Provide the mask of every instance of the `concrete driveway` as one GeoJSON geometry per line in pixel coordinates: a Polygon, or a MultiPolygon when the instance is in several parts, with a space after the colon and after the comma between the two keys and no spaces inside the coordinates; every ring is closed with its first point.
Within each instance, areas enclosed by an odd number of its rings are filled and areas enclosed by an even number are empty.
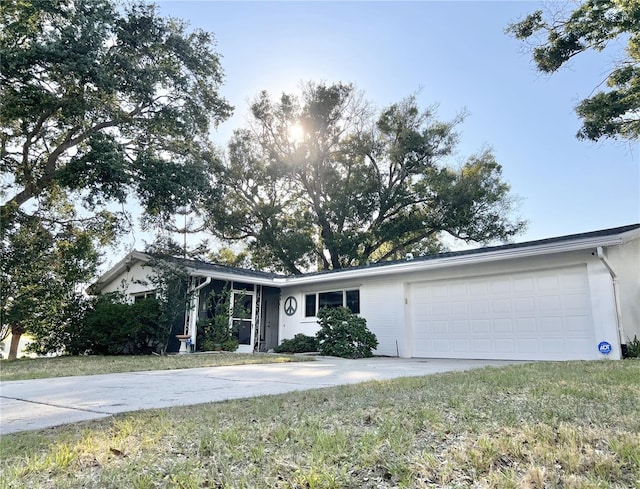
{"type": "Polygon", "coordinates": [[[473,369],[491,365],[500,366],[519,362],[493,361],[379,358],[350,360],[321,356],[316,362],[285,363],[154,371],[0,382],[0,434],[47,428],[59,425],[107,417],[119,413],[145,409],[198,404],[311,389],[376,380],[425,375],[448,371],[473,369]]]}

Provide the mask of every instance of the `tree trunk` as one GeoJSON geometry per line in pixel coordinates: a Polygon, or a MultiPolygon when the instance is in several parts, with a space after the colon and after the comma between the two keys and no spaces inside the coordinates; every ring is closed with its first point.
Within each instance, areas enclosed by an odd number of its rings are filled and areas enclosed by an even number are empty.
{"type": "Polygon", "coordinates": [[[22,330],[18,329],[14,329],[16,330],[12,330],[10,349],[8,357],[8,360],[15,360],[17,357],[19,344],[22,334],[22,330]]]}

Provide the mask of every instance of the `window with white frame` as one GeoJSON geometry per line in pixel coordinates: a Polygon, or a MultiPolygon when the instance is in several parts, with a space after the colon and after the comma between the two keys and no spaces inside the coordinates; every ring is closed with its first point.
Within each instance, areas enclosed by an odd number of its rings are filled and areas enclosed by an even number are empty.
{"type": "Polygon", "coordinates": [[[315,293],[305,294],[305,317],[315,317],[320,309],[324,307],[334,308],[337,307],[347,307],[354,313],[358,314],[360,311],[360,295],[358,289],[352,289],[348,290],[338,290],[315,293]]]}

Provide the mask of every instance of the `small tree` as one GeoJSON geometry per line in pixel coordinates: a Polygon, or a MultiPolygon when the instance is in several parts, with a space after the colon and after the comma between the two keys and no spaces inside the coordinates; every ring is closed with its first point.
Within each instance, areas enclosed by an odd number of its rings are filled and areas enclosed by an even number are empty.
{"type": "Polygon", "coordinates": [[[160,354],[165,354],[176,322],[184,313],[192,293],[187,286],[189,276],[189,272],[180,260],[169,256],[156,255],[145,265],[152,268],[153,272],[147,281],[140,281],[140,283],[152,286],[154,290],[159,309],[159,317],[157,323],[159,333],[163,339],[163,345],[160,349],[160,354]]]}
{"type": "Polygon", "coordinates": [[[321,327],[317,334],[319,350],[322,355],[335,356],[346,358],[365,358],[373,356],[372,350],[378,346],[377,336],[366,327],[366,319],[358,316],[345,307],[330,308],[324,307],[318,313],[318,321],[321,327]]]}

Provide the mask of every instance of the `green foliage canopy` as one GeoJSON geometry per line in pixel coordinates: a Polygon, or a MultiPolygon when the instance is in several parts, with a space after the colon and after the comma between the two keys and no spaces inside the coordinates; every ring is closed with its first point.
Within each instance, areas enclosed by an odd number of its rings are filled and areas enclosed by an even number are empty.
{"type": "Polygon", "coordinates": [[[524,222],[510,220],[512,201],[507,184],[501,178],[501,168],[489,150],[472,156],[459,168],[451,168],[445,161],[454,153],[459,138],[455,130],[462,117],[446,122],[437,120],[433,108],[420,110],[414,96],[392,105],[376,114],[352,85],[308,83],[299,97],[285,94],[276,102],[264,91],[251,106],[252,122],[249,128],[236,131],[229,145],[227,157],[219,171],[215,190],[218,197],[208,204],[210,231],[224,240],[248,242],[253,263],[258,267],[296,273],[316,265],[321,269],[334,269],[403,257],[408,253],[419,255],[440,250],[439,234],[445,232],[462,239],[483,242],[511,237],[523,229],[524,222]]]}
{"type": "Polygon", "coordinates": [[[150,215],[173,212],[178,206],[197,201],[205,187],[213,156],[208,135],[211,124],[224,120],[232,109],[218,94],[222,75],[212,36],[199,30],[188,32],[181,21],[159,17],[155,6],[144,2],[134,2],[123,7],[110,0],[8,0],[3,2],[0,35],[0,128],[3,211],[10,207],[18,207],[57,188],[80,197],[88,210],[109,202],[125,203],[134,195],[150,215]]]}
{"type": "Polygon", "coordinates": [[[558,16],[550,11],[545,12],[538,10],[519,22],[511,24],[506,30],[519,40],[533,40],[533,61],[541,72],[552,73],[564,66],[576,55],[589,50],[602,51],[614,41],[626,43],[625,55],[618,61],[606,80],[607,90],[600,91],[580,102],[575,110],[584,123],[577,137],[596,141],[602,138],[620,138],[636,140],[640,137],[640,5],[638,0],[584,0],[572,12],[558,16]]]}
{"type": "Polygon", "coordinates": [[[62,296],[72,296],[79,279],[88,280],[87,272],[65,282],[68,290],[51,293],[37,283],[50,276],[61,277],[58,258],[62,250],[84,269],[95,268],[98,257],[94,247],[109,242],[128,223],[124,210],[116,213],[112,204],[123,204],[137,198],[147,215],[162,219],[183,205],[200,203],[213,167],[214,155],[208,136],[210,127],[229,116],[232,108],[217,94],[223,76],[211,34],[197,30],[189,31],[181,21],[159,17],[155,6],[138,0],[123,6],[111,0],[5,0],[0,11],[0,212],[3,253],[3,322],[18,336],[25,331],[46,335],[43,326],[58,327],[59,323],[48,320],[64,308],[62,296]],[[28,235],[33,237],[34,245],[22,246],[28,235]]]}

